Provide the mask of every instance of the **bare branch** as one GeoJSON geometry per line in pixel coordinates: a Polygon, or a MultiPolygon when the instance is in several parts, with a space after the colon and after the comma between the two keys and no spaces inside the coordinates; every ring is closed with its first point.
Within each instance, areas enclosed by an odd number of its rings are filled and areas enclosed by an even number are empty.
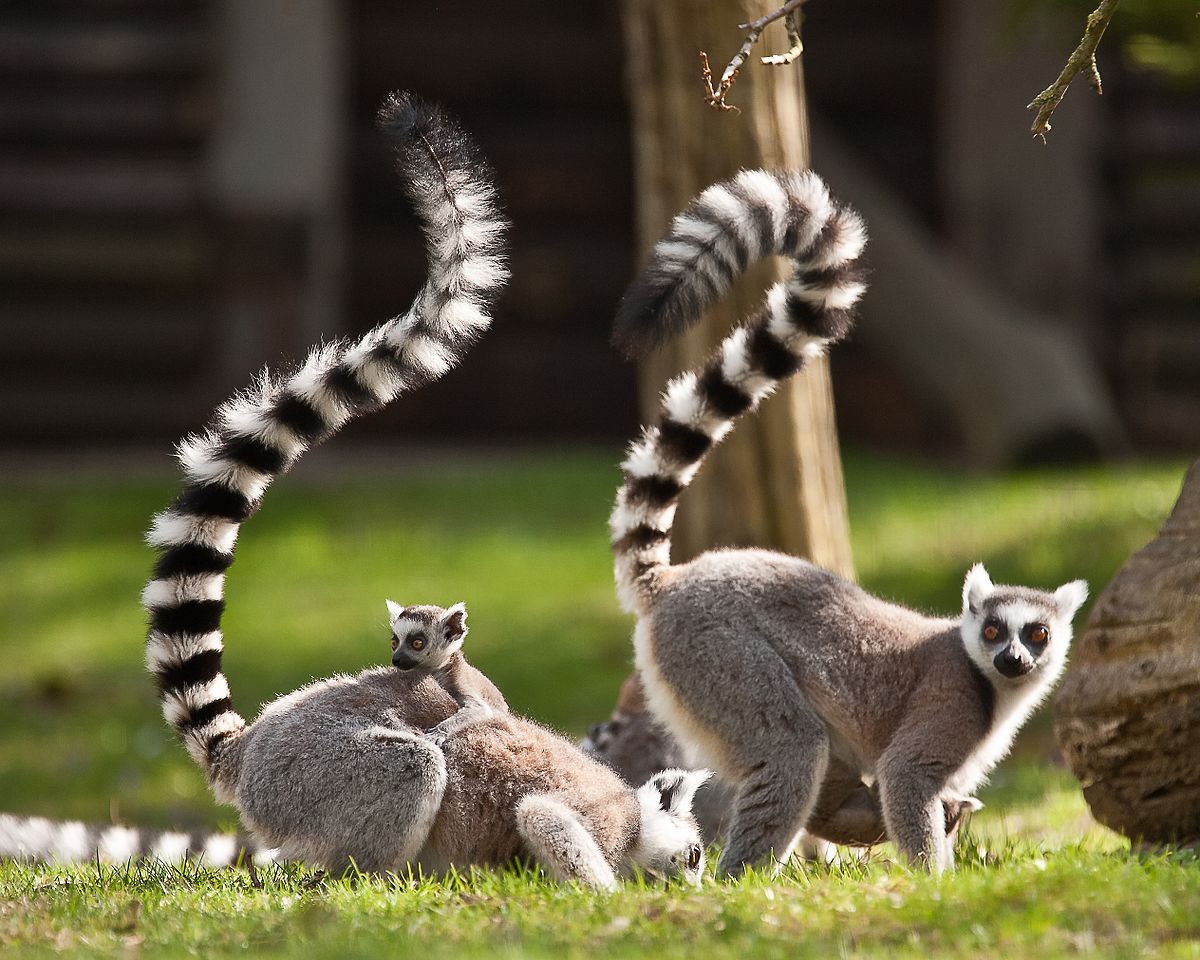
{"type": "Polygon", "coordinates": [[[1080,42],[1071,55],[1055,82],[1036,96],[1026,108],[1037,111],[1031,130],[1032,134],[1045,140],[1045,136],[1051,129],[1050,119],[1075,77],[1086,70],[1089,83],[1098,94],[1102,94],[1102,83],[1095,57],[1097,47],[1118,5],[1119,0],[1100,0],[1099,6],[1088,16],[1085,31],[1080,42]]]}
{"type": "Polygon", "coordinates": [[[802,51],[799,29],[799,7],[807,0],[788,0],[780,8],[750,22],[739,24],[739,29],[747,30],[747,34],[740,48],[724,70],[719,81],[714,87],[706,53],[701,53],[703,74],[706,92],[706,103],[715,109],[728,110],[737,108],[726,102],[725,97],[751,50],[767,26],[778,19],[785,18],[791,47],[786,53],[761,58],[762,63],[772,65],[792,63],[802,51]]]}
{"type": "Polygon", "coordinates": [[[803,51],[803,45],[800,34],[799,23],[800,12],[798,7],[788,13],[785,20],[790,46],[788,51],[782,54],[760,57],[760,62],[766,65],[785,65],[794,61],[803,51]]]}
{"type": "Polygon", "coordinates": [[[727,76],[723,76],[719,85],[714,89],[712,74],[707,53],[701,50],[700,55],[702,70],[702,77],[706,92],[705,101],[707,105],[715,109],[739,111],[736,106],[726,103],[724,98],[726,93],[736,77],[738,71],[736,69],[727,76]]]}

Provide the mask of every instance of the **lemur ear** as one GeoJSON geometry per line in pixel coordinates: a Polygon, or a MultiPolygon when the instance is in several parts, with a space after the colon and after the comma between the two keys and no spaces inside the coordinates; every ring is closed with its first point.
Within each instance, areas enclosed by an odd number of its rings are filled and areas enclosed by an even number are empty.
{"type": "Polygon", "coordinates": [[[690,815],[695,794],[699,787],[711,778],[712,770],[700,770],[688,771],[676,769],[669,769],[654,775],[641,789],[656,792],[659,808],[671,815],[680,816],[690,815]]]}
{"type": "Polygon", "coordinates": [[[406,608],[387,598],[385,602],[388,611],[390,623],[393,623],[404,614],[406,608]]]}
{"type": "Polygon", "coordinates": [[[439,620],[439,624],[444,627],[449,638],[457,640],[465,637],[468,631],[466,623],[467,619],[467,611],[464,603],[460,602],[451,606],[439,620]]]}
{"type": "Polygon", "coordinates": [[[965,579],[963,589],[963,605],[964,611],[976,614],[980,612],[983,603],[994,590],[994,585],[988,573],[982,563],[976,563],[968,572],[965,579]]]}
{"type": "Polygon", "coordinates": [[[1054,594],[1055,603],[1061,615],[1068,620],[1072,619],[1078,610],[1086,600],[1089,592],[1086,581],[1076,580],[1063,585],[1056,590],[1054,594]]]}

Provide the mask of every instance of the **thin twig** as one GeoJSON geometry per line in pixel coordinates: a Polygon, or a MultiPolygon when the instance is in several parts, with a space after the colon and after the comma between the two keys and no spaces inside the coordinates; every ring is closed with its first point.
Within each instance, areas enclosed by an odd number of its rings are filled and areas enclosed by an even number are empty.
{"type": "Polygon", "coordinates": [[[790,47],[785,53],[760,57],[760,63],[772,66],[791,64],[804,50],[799,28],[800,12],[798,7],[788,13],[785,20],[790,47]]]}
{"type": "Polygon", "coordinates": [[[718,87],[714,89],[712,74],[707,54],[704,50],[700,53],[702,76],[706,91],[705,101],[707,105],[715,109],[739,111],[736,106],[726,103],[724,98],[726,93],[737,75],[737,70],[723,77],[718,87]]]}
{"type": "Polygon", "coordinates": [[[1118,5],[1119,0],[1100,0],[1099,6],[1088,16],[1085,31],[1080,42],[1071,55],[1055,82],[1036,96],[1026,108],[1037,111],[1031,130],[1033,135],[1045,141],[1045,136],[1051,129],[1050,119],[1075,77],[1086,70],[1089,83],[1098,94],[1102,94],[1102,83],[1095,57],[1097,47],[1118,5]]]}
{"type": "Polygon", "coordinates": [[[748,32],[738,51],[724,70],[719,81],[714,87],[706,53],[701,53],[703,75],[706,93],[705,102],[715,109],[728,110],[737,108],[726,102],[725,97],[755,43],[769,24],[782,18],[786,18],[789,40],[791,47],[785,54],[761,58],[763,63],[772,65],[791,63],[802,51],[799,30],[799,7],[807,0],[788,0],[780,8],[750,22],[739,24],[739,28],[748,32]]]}

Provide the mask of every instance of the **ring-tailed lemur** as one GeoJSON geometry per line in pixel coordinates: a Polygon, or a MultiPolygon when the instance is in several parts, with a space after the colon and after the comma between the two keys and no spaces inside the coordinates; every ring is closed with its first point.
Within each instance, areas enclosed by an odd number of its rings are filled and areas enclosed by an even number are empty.
{"type": "Polygon", "coordinates": [[[1065,663],[1073,616],[1086,597],[1086,584],[1078,580],[1051,592],[993,585],[981,565],[966,577],[962,617],[938,620],[884,601],[800,559],[764,550],[713,550],[677,567],[670,564],[671,526],[678,498],[711,448],[737,419],[852,328],[854,306],[864,289],[859,262],[866,231],[858,215],[831,199],[823,182],[812,173],[746,172],[706,190],[675,221],[619,308],[613,339],[632,355],[687,327],[724,293],[749,262],[774,253],[794,260],[792,277],[771,287],[762,308],[724,340],[703,370],[678,377],[665,388],[662,419],[630,447],[611,522],[618,592],[626,608],[636,613],[635,655],[652,710],[685,745],[738,789],[718,873],[728,875],[772,858],[786,859],[820,799],[834,810],[869,777],[877,780],[887,833],[906,855],[939,871],[952,864],[944,804],[970,795],[1009,748],[1016,731],[1051,688],[1065,663]]]}
{"type": "Polygon", "coordinates": [[[482,675],[468,664],[461,650],[468,632],[466,606],[460,602],[447,609],[426,605],[404,607],[387,599],[392,635],[392,662],[399,670],[430,673],[455,702],[457,709],[455,713],[424,733],[438,746],[466,726],[488,719],[496,713],[495,697],[489,698],[479,681],[482,675]]]}
{"type": "Polygon", "coordinates": [[[666,771],[636,791],[562,738],[507,712],[503,699],[488,680],[460,659],[466,609],[390,606],[395,666],[420,669],[378,668],[316,682],[269,703],[249,726],[233,709],[220,664],[224,573],[231,563],[239,524],[255,511],[268,484],[314,442],[326,438],[352,417],[446,371],[488,322],[488,303],[505,276],[500,246],[504,225],[494,212],[494,189],[464,134],[440,113],[400,96],[382,110],[383,126],[399,139],[401,168],[429,238],[429,278],[410,311],[350,345],[338,344],[316,351],[300,371],[283,380],[264,375],[254,389],[224,404],[211,431],[182,442],[179,453],[188,482],[179,499],[156,519],[147,539],[162,552],[143,599],[151,618],[146,660],[160,687],[164,714],[207,774],[217,798],[235,805],[253,836],[284,858],[337,869],[353,863],[363,870],[401,870],[404,866],[491,863],[525,852],[556,876],[607,888],[629,863],[698,880],[704,854],[690,809],[694,789],[709,774],[666,771]],[[437,654],[426,662],[412,657],[414,630],[437,654]],[[459,712],[468,723],[440,726],[459,712]]]}

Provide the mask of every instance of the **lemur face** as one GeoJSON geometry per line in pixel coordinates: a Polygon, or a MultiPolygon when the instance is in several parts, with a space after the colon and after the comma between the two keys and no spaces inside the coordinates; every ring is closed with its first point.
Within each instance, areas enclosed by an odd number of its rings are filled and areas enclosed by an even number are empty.
{"type": "Polygon", "coordinates": [[[1087,584],[1081,580],[1068,583],[1052,593],[1021,587],[995,586],[982,565],[977,564],[967,575],[963,592],[962,638],[968,654],[986,675],[998,676],[1012,682],[1018,682],[1042,668],[1050,666],[1056,669],[1063,664],[1072,636],[1072,618],[1087,596],[1087,584]]]}
{"type": "Polygon", "coordinates": [[[426,605],[404,607],[390,600],[386,601],[392,634],[391,644],[393,665],[402,671],[420,667],[429,670],[437,670],[444,666],[455,652],[461,648],[468,631],[466,624],[467,614],[464,604],[458,603],[449,608],[426,605]]]}
{"type": "Polygon", "coordinates": [[[711,770],[688,771],[673,769],[654,774],[637,792],[641,816],[639,836],[633,855],[637,863],[649,873],[662,877],[682,877],[690,886],[700,886],[705,864],[705,849],[699,827],[692,813],[692,804],[697,789],[711,777],[711,770]]]}

